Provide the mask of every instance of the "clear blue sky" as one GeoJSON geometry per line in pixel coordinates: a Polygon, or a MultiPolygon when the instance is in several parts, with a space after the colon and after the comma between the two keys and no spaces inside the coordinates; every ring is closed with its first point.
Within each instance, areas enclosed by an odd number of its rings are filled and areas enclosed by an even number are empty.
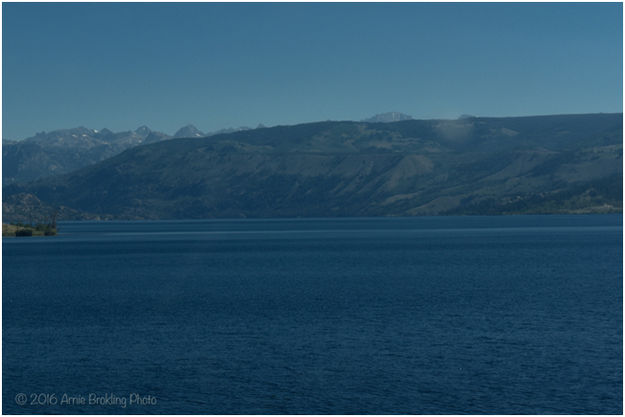
{"type": "Polygon", "coordinates": [[[188,122],[207,132],[225,127],[287,124],[323,120],[358,120],[379,112],[400,111],[418,118],[453,118],[463,114],[491,116],[622,111],[622,3],[561,4],[416,3],[320,4],[112,3],[3,3],[3,138],[16,139],[30,136],[38,131],[79,126],[128,130],[144,124],[169,134],[188,122]]]}

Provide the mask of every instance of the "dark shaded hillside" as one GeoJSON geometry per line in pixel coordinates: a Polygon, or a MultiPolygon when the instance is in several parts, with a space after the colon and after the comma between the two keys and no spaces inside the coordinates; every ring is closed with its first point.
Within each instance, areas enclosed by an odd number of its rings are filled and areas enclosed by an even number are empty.
{"type": "Polygon", "coordinates": [[[392,123],[326,122],[250,130],[204,138],[176,139],[130,149],[112,158],[70,174],[39,181],[24,186],[12,185],[4,188],[5,199],[19,193],[34,194],[48,206],[60,206],[108,217],[134,219],[301,216],[402,216],[442,214],[583,213],[621,211],[622,204],[622,113],[508,118],[465,118],[457,120],[408,120],[392,123]]]}

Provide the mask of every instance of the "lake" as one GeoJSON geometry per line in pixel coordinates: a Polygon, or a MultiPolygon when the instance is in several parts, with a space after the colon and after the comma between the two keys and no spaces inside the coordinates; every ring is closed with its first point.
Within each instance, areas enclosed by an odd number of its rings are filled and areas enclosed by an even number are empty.
{"type": "Polygon", "coordinates": [[[61,222],[58,237],[3,238],[3,413],[174,414],[465,414],[622,414],[622,215],[554,216],[454,217],[116,222],[61,222]]]}

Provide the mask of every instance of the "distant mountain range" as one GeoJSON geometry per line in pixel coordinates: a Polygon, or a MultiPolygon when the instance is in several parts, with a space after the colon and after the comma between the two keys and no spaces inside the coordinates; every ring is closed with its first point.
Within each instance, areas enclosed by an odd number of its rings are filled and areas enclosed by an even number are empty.
{"type": "Polygon", "coordinates": [[[407,120],[395,122],[326,122],[253,129],[204,137],[165,140],[131,148],[120,154],[68,174],[42,179],[26,184],[4,185],[3,214],[7,220],[27,219],[57,209],[63,219],[165,219],[235,217],[413,216],[418,215],[546,213],[597,213],[622,211],[622,117],[621,113],[498,118],[467,117],[456,120],[407,120]]]}
{"type": "Polygon", "coordinates": [[[375,115],[369,118],[364,119],[361,121],[375,123],[381,122],[379,123],[388,123],[414,119],[410,116],[399,112],[386,112],[388,113],[383,113],[375,115]]]}
{"type": "MultiPolygon", "coordinates": [[[[249,127],[229,128],[207,133],[201,131],[192,124],[188,124],[175,132],[173,136],[153,130],[144,125],[133,131],[113,132],[107,128],[99,130],[82,127],[56,130],[51,132],[41,132],[32,137],[18,141],[2,140],[3,159],[3,183],[25,182],[56,175],[68,173],[104,160],[133,147],[175,138],[198,138],[251,129],[249,127]]],[[[395,111],[376,115],[364,120],[368,122],[391,122],[412,119],[407,115],[395,111]]],[[[259,124],[258,128],[265,126],[259,124]]]]}
{"type": "Polygon", "coordinates": [[[115,133],[107,129],[98,130],[81,127],[70,129],[57,130],[52,132],[42,132],[21,141],[3,141],[2,145],[3,155],[3,184],[19,181],[28,181],[53,175],[62,174],[93,164],[115,155],[131,147],[146,143],[153,143],[171,137],[160,132],[153,132],[145,126],[141,126],[138,130],[115,133]]]}
{"type": "Polygon", "coordinates": [[[20,141],[11,141],[3,140],[2,146],[3,158],[3,183],[24,182],[55,175],[64,174],[101,161],[118,154],[129,148],[175,138],[203,137],[226,132],[230,132],[249,129],[245,127],[234,129],[226,129],[209,133],[204,133],[192,125],[187,125],[178,130],[173,136],[153,130],[146,126],[142,126],[133,131],[128,131],[115,133],[108,129],[99,130],[82,127],[38,133],[34,136],[20,141]]]}

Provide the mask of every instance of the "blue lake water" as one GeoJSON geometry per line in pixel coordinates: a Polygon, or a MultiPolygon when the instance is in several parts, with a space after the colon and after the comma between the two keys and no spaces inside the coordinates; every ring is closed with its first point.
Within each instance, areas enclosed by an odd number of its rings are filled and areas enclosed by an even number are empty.
{"type": "Polygon", "coordinates": [[[59,236],[43,238],[3,238],[3,413],[59,413],[376,414],[547,413],[622,414],[622,219],[620,215],[586,216],[437,217],[366,219],[236,220],[137,222],[62,222],[59,236]]]}

